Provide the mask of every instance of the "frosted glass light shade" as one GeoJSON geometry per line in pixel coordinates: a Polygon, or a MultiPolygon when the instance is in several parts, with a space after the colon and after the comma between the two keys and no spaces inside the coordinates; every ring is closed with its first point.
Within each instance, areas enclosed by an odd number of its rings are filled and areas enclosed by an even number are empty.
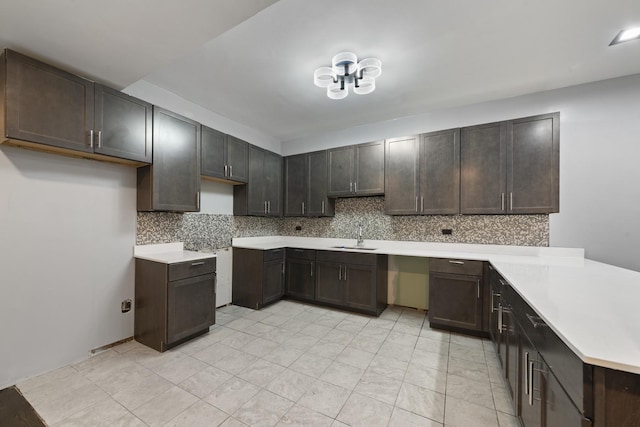
{"type": "Polygon", "coordinates": [[[332,99],[341,99],[345,98],[348,94],[348,85],[344,85],[343,89],[341,88],[341,84],[342,83],[339,82],[335,83],[331,83],[327,88],[327,96],[332,99]]]}
{"type": "Polygon", "coordinates": [[[348,52],[341,52],[334,56],[332,60],[332,67],[335,73],[340,76],[344,76],[346,68],[345,65],[349,65],[349,74],[355,70],[355,64],[357,64],[357,57],[354,53],[348,52]]]}
{"type": "Polygon", "coordinates": [[[356,94],[360,95],[369,94],[375,90],[375,78],[368,76],[364,76],[358,83],[358,87],[354,86],[353,90],[356,94]]]}
{"type": "Polygon", "coordinates": [[[364,76],[369,76],[375,79],[376,78],[381,75],[381,61],[376,58],[368,58],[361,60],[358,64],[358,72],[362,71],[364,76]]]}
{"type": "Polygon", "coordinates": [[[325,88],[327,87],[336,80],[336,76],[331,67],[322,67],[317,69],[314,73],[314,83],[316,86],[325,88]]]}

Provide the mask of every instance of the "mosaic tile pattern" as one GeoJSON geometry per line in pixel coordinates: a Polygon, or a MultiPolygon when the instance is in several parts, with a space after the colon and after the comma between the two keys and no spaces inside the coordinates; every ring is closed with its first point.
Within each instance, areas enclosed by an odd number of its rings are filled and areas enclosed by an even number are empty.
{"type": "Polygon", "coordinates": [[[210,248],[215,249],[230,246],[232,237],[248,237],[276,235],[335,238],[356,238],[358,226],[362,225],[364,240],[388,240],[533,246],[549,246],[549,215],[477,215],[425,216],[389,216],[384,214],[384,199],[379,197],[337,199],[336,214],[333,218],[271,218],[185,213],[138,212],[138,223],[137,244],[146,244],[184,241],[187,249],[197,250],[210,248]],[[454,230],[451,235],[442,235],[441,230],[446,228],[454,230]],[[297,226],[302,227],[300,231],[295,230],[297,226]]]}

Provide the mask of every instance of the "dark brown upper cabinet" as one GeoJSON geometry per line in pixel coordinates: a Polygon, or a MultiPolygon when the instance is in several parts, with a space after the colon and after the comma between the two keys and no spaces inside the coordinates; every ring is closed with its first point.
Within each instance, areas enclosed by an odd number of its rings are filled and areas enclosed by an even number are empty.
{"type": "Polygon", "coordinates": [[[155,106],[153,112],[153,131],[154,139],[153,164],[138,168],[137,187],[137,203],[138,211],[160,211],[195,212],[199,211],[200,206],[200,124],[187,118],[155,106]]]}
{"type": "Polygon", "coordinates": [[[273,216],[278,217],[282,215],[282,157],[269,151],[250,145],[249,150],[249,171],[247,184],[234,186],[234,215],[257,216],[273,216]]]}
{"type": "Polygon", "coordinates": [[[249,145],[247,142],[226,134],[220,132],[202,125],[201,172],[203,177],[235,184],[246,183],[248,179],[248,155],[249,145]]]}
{"type": "Polygon", "coordinates": [[[68,155],[92,158],[136,165],[150,163],[152,156],[152,105],[145,102],[10,50],[6,49],[2,54],[0,70],[1,83],[0,95],[5,111],[1,126],[3,139],[11,144],[68,155]]]}
{"type": "Polygon", "coordinates": [[[548,213],[559,212],[559,113],[548,114],[518,119],[507,122],[507,192],[508,198],[507,209],[509,213],[548,213]]]}
{"type": "Polygon", "coordinates": [[[338,148],[328,150],[328,197],[342,197],[365,196],[384,195],[384,141],[377,141],[358,145],[338,148]]]}
{"type": "Polygon", "coordinates": [[[459,210],[459,128],[420,135],[386,140],[385,166],[385,213],[392,215],[443,214],[457,214],[459,210]]]}
{"type": "Polygon", "coordinates": [[[461,132],[461,159],[460,214],[522,214],[551,213],[559,211],[559,113],[554,113],[465,128],[461,132]]]}
{"type": "Polygon", "coordinates": [[[327,150],[285,157],[284,162],[284,216],[310,216],[314,217],[327,216],[333,216],[335,211],[335,199],[329,199],[327,195],[327,150]]]}

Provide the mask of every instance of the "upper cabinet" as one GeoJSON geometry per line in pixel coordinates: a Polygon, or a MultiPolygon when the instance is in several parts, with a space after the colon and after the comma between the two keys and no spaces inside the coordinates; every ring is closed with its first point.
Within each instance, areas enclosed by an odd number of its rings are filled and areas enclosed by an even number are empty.
{"type": "Polygon", "coordinates": [[[284,157],[284,216],[311,216],[315,217],[326,216],[333,216],[335,211],[335,199],[329,199],[327,195],[327,151],[316,152],[284,157]]]}
{"type": "Polygon", "coordinates": [[[460,194],[460,214],[524,214],[559,212],[559,112],[503,122],[464,128],[461,133],[461,171],[460,194]]]}
{"type": "Polygon", "coordinates": [[[386,141],[385,202],[385,213],[393,215],[438,214],[457,214],[459,210],[459,128],[415,136],[390,139],[386,141]]]}
{"type": "Polygon", "coordinates": [[[158,107],[154,107],[153,124],[154,145],[153,158],[153,165],[138,168],[137,206],[139,211],[169,211],[186,212],[199,211],[200,191],[200,124],[189,119],[158,107]]]}
{"type": "Polygon", "coordinates": [[[282,157],[269,151],[250,145],[249,150],[249,163],[248,184],[234,186],[234,215],[263,216],[273,216],[277,217],[282,215],[282,157]]]}
{"type": "Polygon", "coordinates": [[[201,167],[201,172],[203,177],[229,182],[233,184],[246,183],[248,179],[248,157],[249,143],[229,135],[224,134],[203,125],[202,130],[201,167]]]}
{"type": "Polygon", "coordinates": [[[384,140],[352,146],[342,147],[328,150],[328,197],[337,197],[370,196],[384,194],[384,140]]]}
{"type": "Polygon", "coordinates": [[[1,84],[0,94],[5,112],[1,126],[3,139],[13,144],[58,153],[139,165],[150,162],[152,157],[151,126],[151,105],[120,92],[106,87],[7,49],[1,56],[0,75],[1,84]]]}
{"type": "Polygon", "coordinates": [[[514,120],[507,122],[507,175],[508,211],[515,214],[520,213],[546,213],[559,212],[559,113],[553,113],[514,120]]]}

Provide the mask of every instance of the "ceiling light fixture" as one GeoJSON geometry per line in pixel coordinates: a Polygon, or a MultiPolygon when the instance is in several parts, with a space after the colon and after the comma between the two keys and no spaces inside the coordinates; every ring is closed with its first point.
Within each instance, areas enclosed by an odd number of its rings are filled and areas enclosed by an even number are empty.
{"type": "Polygon", "coordinates": [[[376,58],[370,58],[364,59],[358,62],[357,57],[354,53],[348,52],[340,52],[332,58],[332,67],[320,67],[314,73],[314,82],[317,87],[327,88],[327,96],[332,99],[341,99],[347,97],[349,90],[349,85],[353,83],[353,92],[360,95],[368,94],[375,90],[375,79],[381,75],[381,61],[376,58]]]}
{"type": "Polygon", "coordinates": [[[610,44],[609,46],[617,44],[636,39],[640,39],[640,27],[636,27],[634,28],[627,29],[619,32],[610,44]]]}

